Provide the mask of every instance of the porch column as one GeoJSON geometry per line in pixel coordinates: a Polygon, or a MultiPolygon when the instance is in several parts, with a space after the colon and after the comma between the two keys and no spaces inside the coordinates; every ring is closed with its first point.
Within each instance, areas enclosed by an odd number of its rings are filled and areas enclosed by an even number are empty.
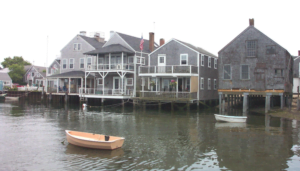
{"type": "Polygon", "coordinates": [[[219,114],[221,114],[222,104],[222,92],[219,92],[219,114]]]}
{"type": "Polygon", "coordinates": [[[104,96],[104,89],[105,81],[105,77],[102,76],[102,89],[103,91],[102,92],[104,96]]]}
{"type": "Polygon", "coordinates": [[[123,56],[124,58],[123,53],[122,51],[121,64],[122,71],[124,69],[123,66],[123,56]]]}
{"type": "Polygon", "coordinates": [[[243,101],[243,113],[246,113],[248,109],[248,102],[247,101],[249,93],[244,93],[243,96],[244,94],[243,101]]]}
{"type": "Polygon", "coordinates": [[[156,84],[156,93],[158,89],[157,80],[158,78],[157,77],[155,78],[156,84]]]}
{"type": "Polygon", "coordinates": [[[98,53],[97,55],[96,63],[97,67],[97,71],[98,69],[98,53]]]}
{"type": "Polygon", "coordinates": [[[270,109],[270,97],[269,93],[266,93],[265,102],[265,114],[266,112],[267,114],[270,109]]]}
{"type": "Polygon", "coordinates": [[[95,73],[94,80],[94,95],[96,91],[96,75],[95,73]]]}
{"type": "Polygon", "coordinates": [[[111,69],[111,53],[109,53],[109,69],[111,69]]]}
{"type": "Polygon", "coordinates": [[[85,83],[84,81],[85,85],[85,91],[84,91],[86,95],[86,82],[87,84],[86,79],[86,71],[85,73],[85,83]]]}
{"type": "Polygon", "coordinates": [[[71,84],[71,78],[69,78],[69,87],[68,91],[70,94],[71,84]]]}
{"type": "MultiPolygon", "coordinates": [[[[177,76],[176,83],[177,81],[176,88],[176,98],[178,98],[178,78],[177,76]]],[[[172,67],[173,69],[173,66],[172,67]]]]}
{"type": "Polygon", "coordinates": [[[59,79],[57,77],[57,94],[59,91],[59,79]]]}

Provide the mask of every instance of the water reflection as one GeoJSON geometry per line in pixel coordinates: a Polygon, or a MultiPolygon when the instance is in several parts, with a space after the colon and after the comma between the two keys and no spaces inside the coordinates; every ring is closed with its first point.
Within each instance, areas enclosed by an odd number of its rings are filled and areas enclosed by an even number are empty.
{"type": "Polygon", "coordinates": [[[0,164],[9,170],[40,170],[44,168],[52,170],[141,170],[154,169],[193,170],[206,169],[215,170],[273,170],[296,169],[300,164],[299,149],[300,139],[299,122],[249,113],[247,123],[216,123],[213,114],[217,111],[213,110],[188,111],[180,110],[171,112],[161,109],[157,109],[134,107],[88,107],[85,111],[79,105],[45,104],[24,103],[14,104],[0,104],[0,127],[1,131],[0,138],[2,142],[0,146],[0,164]],[[123,148],[111,151],[88,149],[75,146],[66,142],[64,129],[112,135],[126,137],[123,148]],[[14,113],[19,113],[20,117],[14,117],[14,113]]]}

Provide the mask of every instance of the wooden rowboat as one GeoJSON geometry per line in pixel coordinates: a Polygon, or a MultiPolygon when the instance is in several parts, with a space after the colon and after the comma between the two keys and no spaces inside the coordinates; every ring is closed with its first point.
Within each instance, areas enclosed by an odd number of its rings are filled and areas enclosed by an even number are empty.
{"type": "Polygon", "coordinates": [[[229,122],[246,122],[247,116],[229,116],[225,115],[213,114],[215,115],[215,119],[218,121],[229,122]]]}
{"type": "Polygon", "coordinates": [[[104,149],[111,150],[119,148],[123,145],[125,138],[121,137],[109,136],[108,137],[104,135],[82,132],[68,130],[64,131],[66,132],[67,141],[71,144],[83,147],[100,149],[104,149]],[[108,140],[106,139],[107,137],[108,139],[108,140]]]}

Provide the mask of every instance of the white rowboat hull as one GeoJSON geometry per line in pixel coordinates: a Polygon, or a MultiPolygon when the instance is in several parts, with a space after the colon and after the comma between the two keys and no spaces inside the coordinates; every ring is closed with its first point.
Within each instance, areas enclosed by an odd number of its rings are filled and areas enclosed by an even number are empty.
{"type": "Polygon", "coordinates": [[[247,118],[247,116],[229,116],[225,115],[213,114],[215,115],[215,119],[218,121],[229,122],[246,122],[247,118]]]}

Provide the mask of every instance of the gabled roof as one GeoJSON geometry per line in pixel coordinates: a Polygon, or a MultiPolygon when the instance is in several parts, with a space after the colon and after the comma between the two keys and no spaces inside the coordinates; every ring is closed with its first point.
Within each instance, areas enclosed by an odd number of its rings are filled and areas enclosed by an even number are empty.
{"type": "Polygon", "coordinates": [[[12,80],[8,74],[9,73],[1,72],[0,73],[0,80],[7,81],[12,81],[12,80]]]}
{"type": "Polygon", "coordinates": [[[42,72],[47,69],[46,68],[46,67],[37,66],[31,65],[28,65],[24,66],[24,68],[25,72],[26,70],[26,75],[27,73],[31,68],[35,68],[43,77],[46,77],[46,72],[42,72]]]}
{"type": "MultiPolygon", "coordinates": [[[[136,37],[128,35],[122,33],[116,32],[123,40],[127,42],[129,46],[130,46],[136,51],[140,51],[140,46],[141,38],[136,37]]],[[[143,51],[143,52],[148,53],[150,53],[149,44],[149,40],[145,39],[144,38],[143,51]]],[[[157,45],[154,41],[154,48],[155,50],[157,46],[158,48],[158,43],[157,45]]]]}
{"type": "Polygon", "coordinates": [[[104,42],[100,42],[95,38],[84,36],[82,35],[78,35],[82,38],[88,43],[96,49],[100,48],[106,43],[104,42]]]}
{"type": "Polygon", "coordinates": [[[253,26],[249,25],[251,26],[249,26],[237,36],[224,47],[217,53],[220,53],[222,51],[232,43],[238,38],[242,35],[247,31],[251,29],[253,29],[257,31],[272,41],[278,46],[284,49],[288,52],[288,51],[276,42],[262,32],[253,26]]]}
{"type": "Polygon", "coordinates": [[[177,39],[173,39],[185,45],[198,52],[202,54],[203,54],[213,57],[217,58],[217,56],[213,54],[202,48],[194,46],[194,45],[187,43],[177,39]]]}
{"type": "Polygon", "coordinates": [[[97,49],[89,52],[83,53],[86,54],[90,55],[97,54],[113,53],[127,52],[125,53],[133,53],[135,52],[125,47],[120,44],[111,44],[113,45],[106,46],[102,48],[97,49]]]}

